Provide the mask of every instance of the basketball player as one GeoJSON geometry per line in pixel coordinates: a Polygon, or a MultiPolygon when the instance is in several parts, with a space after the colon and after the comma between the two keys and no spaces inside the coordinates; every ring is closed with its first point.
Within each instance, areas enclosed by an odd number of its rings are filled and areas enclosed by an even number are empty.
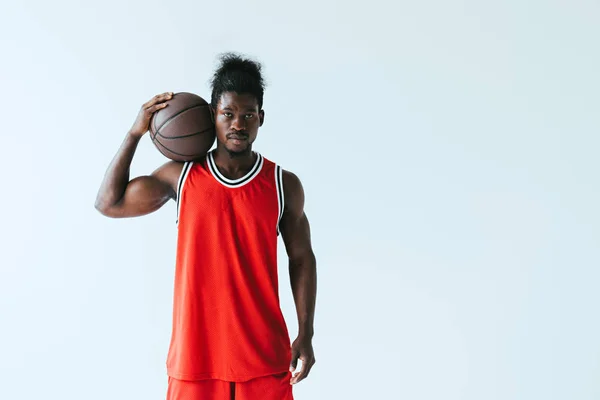
{"type": "Polygon", "coordinates": [[[215,119],[217,146],[204,157],[185,163],[169,161],[149,175],[129,179],[130,165],[139,141],[148,130],[152,114],[165,106],[174,93],[169,92],[157,95],[143,105],[135,122],[108,168],[97,197],[96,208],[105,216],[119,218],[140,216],[156,211],[170,199],[176,200],[178,237],[177,244],[172,334],[167,360],[168,383],[167,400],[293,400],[292,386],[307,377],[315,361],[312,344],[314,311],[316,298],[316,261],[311,247],[309,223],[304,212],[304,192],[299,179],[252,149],[259,128],[264,122],[263,99],[264,87],[260,64],[233,54],[225,54],[212,80],[211,106],[215,119]],[[291,343],[279,303],[277,271],[277,240],[280,232],[289,258],[289,271],[299,326],[298,337],[291,343]],[[292,376],[299,359],[303,367],[292,376]]]}

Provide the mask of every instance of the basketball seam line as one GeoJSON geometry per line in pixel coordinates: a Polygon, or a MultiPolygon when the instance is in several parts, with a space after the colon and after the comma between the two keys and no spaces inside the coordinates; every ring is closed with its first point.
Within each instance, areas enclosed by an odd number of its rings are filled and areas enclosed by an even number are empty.
{"type": "Polygon", "coordinates": [[[160,130],[161,129],[173,119],[179,115],[183,113],[192,109],[200,107],[209,106],[208,104],[199,104],[201,105],[196,105],[183,110],[170,117],[157,129],[156,128],[157,135],[160,130]]]}
{"type": "Polygon", "coordinates": [[[187,135],[176,136],[170,137],[165,136],[159,133],[159,131],[156,131],[154,138],[156,138],[156,136],[159,136],[163,138],[168,140],[173,139],[177,139],[190,137],[196,135],[201,134],[210,130],[214,129],[214,127],[210,127],[201,131],[197,132],[187,135]]]}
{"type": "MultiPolygon", "coordinates": [[[[157,144],[158,144],[169,152],[176,155],[186,157],[193,157],[196,155],[190,154],[184,154],[176,152],[167,147],[160,142],[160,141],[157,140],[153,142],[157,144]]],[[[170,157],[166,154],[157,146],[158,150],[164,155],[167,157],[170,157]]],[[[196,157],[198,157],[197,154],[196,157]]]]}

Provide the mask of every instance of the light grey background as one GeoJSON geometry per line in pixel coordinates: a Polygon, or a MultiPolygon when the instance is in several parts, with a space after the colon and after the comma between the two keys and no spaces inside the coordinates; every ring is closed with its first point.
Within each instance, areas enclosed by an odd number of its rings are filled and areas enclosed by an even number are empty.
{"type": "MultiPolygon", "coordinates": [[[[597,1],[360,1],[249,2],[115,1],[35,1],[3,3],[0,15],[2,147],[0,318],[0,399],[165,399],[167,380],[164,366],[170,333],[175,245],[174,202],[149,217],[127,220],[108,220],[93,209],[94,198],[105,170],[144,101],[163,91],[190,91],[209,97],[208,81],[221,51],[238,50],[263,62],[268,85],[265,100],[266,120],[254,148],[298,175],[304,183],[319,273],[314,345],[317,362],[308,379],[295,386],[296,399],[524,400],[543,399],[600,399],[599,244],[600,235],[598,138],[600,6],[597,1]]],[[[135,157],[131,176],[148,173],[165,161],[146,136],[135,157]]],[[[281,303],[293,339],[297,328],[284,251],[280,246],[281,303]]]]}

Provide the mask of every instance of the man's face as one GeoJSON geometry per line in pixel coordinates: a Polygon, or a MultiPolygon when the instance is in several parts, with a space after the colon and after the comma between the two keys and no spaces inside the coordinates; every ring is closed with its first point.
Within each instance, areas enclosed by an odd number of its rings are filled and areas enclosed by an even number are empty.
{"type": "Polygon", "coordinates": [[[251,144],[255,141],[258,131],[264,120],[264,112],[259,109],[257,99],[252,94],[239,94],[235,92],[223,92],[215,110],[215,123],[217,139],[231,154],[241,154],[251,151],[251,144]]]}

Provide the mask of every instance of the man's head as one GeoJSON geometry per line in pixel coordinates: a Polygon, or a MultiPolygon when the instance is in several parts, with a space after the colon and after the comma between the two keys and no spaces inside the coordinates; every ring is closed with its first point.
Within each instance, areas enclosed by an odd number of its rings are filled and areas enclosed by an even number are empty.
{"type": "Polygon", "coordinates": [[[258,132],[258,128],[264,123],[264,112],[262,108],[264,89],[264,83],[261,73],[261,65],[256,62],[231,53],[222,55],[220,65],[215,72],[211,82],[212,89],[211,106],[214,112],[217,141],[232,155],[237,155],[249,153],[258,132]]]}

